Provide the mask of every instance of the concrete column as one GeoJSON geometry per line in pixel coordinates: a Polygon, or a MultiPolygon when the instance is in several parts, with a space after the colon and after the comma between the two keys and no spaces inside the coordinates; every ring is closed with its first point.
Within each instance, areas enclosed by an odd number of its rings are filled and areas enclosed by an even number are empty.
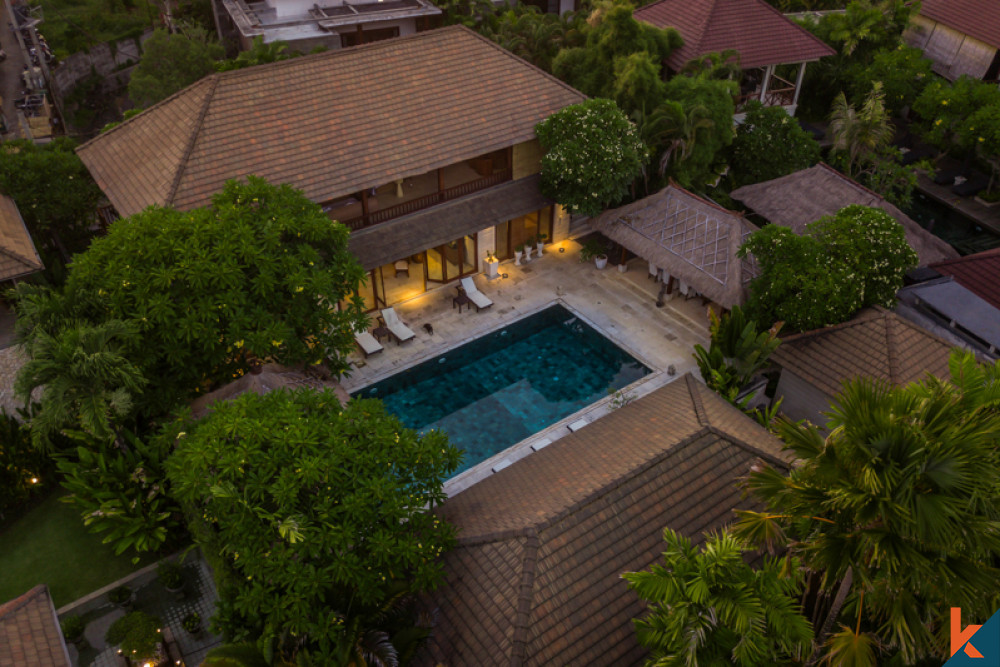
{"type": "Polygon", "coordinates": [[[766,69],[761,89],[760,102],[765,106],[769,106],[766,98],[771,77],[774,70],[774,65],[769,65],[766,69]]]}
{"type": "Polygon", "coordinates": [[[484,258],[488,252],[496,252],[495,227],[491,226],[483,230],[478,233],[478,254],[476,268],[478,272],[485,272],[484,258]]]}
{"type": "Polygon", "coordinates": [[[570,224],[570,217],[569,213],[562,205],[556,204],[554,208],[552,226],[552,236],[551,241],[555,243],[563,240],[567,238],[569,234],[570,224]]]}
{"type": "Polygon", "coordinates": [[[806,67],[807,63],[803,61],[800,65],[796,80],[793,102],[793,108],[792,115],[794,115],[794,110],[797,106],[798,101],[802,87],[806,67]]]}

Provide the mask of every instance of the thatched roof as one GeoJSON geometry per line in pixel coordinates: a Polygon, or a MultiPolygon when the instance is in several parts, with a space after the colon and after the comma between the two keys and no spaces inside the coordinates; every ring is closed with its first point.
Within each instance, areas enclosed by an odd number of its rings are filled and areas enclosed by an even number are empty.
{"type": "Polygon", "coordinates": [[[259,373],[248,373],[216,390],[198,398],[190,404],[193,416],[199,419],[203,417],[209,412],[212,405],[220,401],[232,400],[246,393],[252,392],[262,395],[274,390],[285,388],[293,389],[307,387],[319,390],[332,389],[344,405],[349,399],[349,395],[337,382],[324,380],[308,375],[302,371],[275,364],[265,364],[259,373]]]}
{"type": "Polygon", "coordinates": [[[741,244],[756,228],[737,214],[705,200],[675,185],[670,185],[659,192],[625,206],[602,213],[595,221],[596,227],[602,233],[671,275],[689,284],[696,290],[726,308],[745,303],[747,285],[757,272],[752,259],[739,259],[736,254],[741,244]]]}
{"type": "Polygon", "coordinates": [[[879,195],[824,164],[820,164],[773,180],[737,188],[730,195],[772,223],[788,227],[802,235],[806,225],[828,215],[833,215],[846,206],[854,204],[880,208],[897,220],[904,228],[906,240],[917,254],[921,266],[959,257],[958,252],[944,241],[923,228],[899,209],[879,195]]]}

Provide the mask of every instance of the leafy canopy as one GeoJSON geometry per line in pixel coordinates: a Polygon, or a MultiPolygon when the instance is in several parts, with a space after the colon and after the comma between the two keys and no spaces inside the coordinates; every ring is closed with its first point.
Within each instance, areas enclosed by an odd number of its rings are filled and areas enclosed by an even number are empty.
{"type": "Polygon", "coordinates": [[[734,187],[768,181],[807,168],[817,163],[820,158],[819,143],[780,107],[764,107],[759,101],[750,101],[745,108],[745,118],[737,128],[730,150],[731,179],[734,187]]]}
{"type": "MultiPolygon", "coordinates": [[[[138,331],[138,336],[117,337],[124,344],[122,356],[150,381],[135,399],[141,414],[158,417],[183,400],[243,374],[255,359],[288,364],[328,362],[335,373],[346,369],[343,359],[353,347],[352,326],[363,318],[360,303],[347,300],[365,274],[347,247],[348,231],[289,185],[275,186],[251,176],[244,182],[229,181],[210,207],[185,212],[155,207],[112,224],[106,237],[94,241],[87,251],[76,257],[63,290],[20,289],[18,307],[20,334],[31,350],[49,337],[63,346],[79,321],[102,327],[110,320],[121,320],[138,331]]],[[[35,375],[21,386],[27,391],[52,377],[35,375]]]]}
{"type": "Polygon", "coordinates": [[[354,649],[351,628],[358,617],[370,615],[400,594],[434,589],[443,574],[439,556],[454,544],[454,530],[428,509],[444,501],[443,482],[457,467],[461,455],[438,430],[419,436],[386,412],[380,401],[354,399],[342,408],[334,392],[276,390],[265,395],[248,394],[219,405],[200,423],[174,425],[168,432],[178,446],[166,465],[175,495],[188,511],[192,534],[213,560],[222,579],[216,627],[237,642],[260,636],[288,659],[303,651],[319,664],[347,664],[335,658],[354,649]]]}
{"type": "Polygon", "coordinates": [[[759,331],[756,322],[748,318],[741,306],[734,306],[730,312],[719,316],[709,308],[711,342],[709,350],[696,343],[694,356],[706,386],[723,396],[732,404],[737,405],[737,395],[767,363],[769,358],[781,343],[777,335],[782,325],[780,321],[767,331],[759,331]]]}
{"type": "Polygon", "coordinates": [[[955,350],[950,360],[951,382],[928,376],[923,382],[895,388],[863,379],[849,382],[834,401],[825,432],[808,423],[780,422],[777,432],[798,461],[787,474],[762,463],[749,475],[748,488],[766,506],[761,512],[741,511],[734,531],[752,542],[786,549],[816,574],[816,592],[829,595],[838,590],[846,592],[842,609],[834,604],[828,625],[840,624],[841,630],[828,639],[820,637],[837,664],[893,664],[887,659],[897,653],[905,665],[930,656],[942,661],[949,656],[946,618],[949,607],[961,607],[967,623],[983,623],[995,610],[1000,597],[1000,536],[995,529],[1000,518],[1000,441],[1000,364],[978,365],[972,352],[955,350]]]}
{"type": "Polygon", "coordinates": [[[215,70],[215,62],[224,56],[224,48],[213,39],[203,27],[188,26],[176,33],[169,33],[163,29],[155,29],[153,34],[143,45],[143,54],[130,79],[128,88],[131,101],[141,107],[148,107],[168,97],[194,83],[215,70]]]}
{"type": "Polygon", "coordinates": [[[634,621],[639,643],[651,652],[646,664],[652,667],[690,667],[729,664],[751,667],[772,663],[783,664],[808,652],[812,636],[811,626],[799,611],[796,598],[802,587],[802,572],[795,561],[789,561],[783,569],[778,561],[767,559],[756,570],[746,563],[742,544],[730,534],[711,535],[700,548],[692,546],[690,540],[669,529],[664,529],[664,564],[654,564],[649,571],[623,573],[623,577],[651,610],[645,617],[634,621]]]}
{"type": "Polygon", "coordinates": [[[648,157],[647,151],[634,125],[610,99],[593,99],[564,108],[537,125],[536,134],[546,152],[542,159],[541,192],[574,212],[595,216],[609,206],[617,204],[628,193],[630,185],[640,173],[648,157]]]}
{"type": "Polygon", "coordinates": [[[840,323],[848,319],[861,308],[872,305],[891,307],[906,272],[917,264],[917,257],[906,241],[902,226],[884,210],[856,205],[852,205],[807,226],[802,237],[779,225],[770,225],[752,235],[739,250],[742,257],[753,253],[761,272],[751,283],[747,309],[761,323],[782,321],[795,330],[803,331],[840,323]]]}

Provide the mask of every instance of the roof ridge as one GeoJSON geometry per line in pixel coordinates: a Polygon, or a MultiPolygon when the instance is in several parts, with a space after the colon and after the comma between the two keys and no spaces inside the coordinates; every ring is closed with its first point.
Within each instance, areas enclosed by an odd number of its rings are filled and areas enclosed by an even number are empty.
{"type": "Polygon", "coordinates": [[[880,205],[884,203],[891,203],[882,196],[822,161],[821,161],[809,169],[816,167],[822,167],[836,175],[849,184],[859,190],[867,193],[873,197],[880,205]]]}
{"type": "Polygon", "coordinates": [[[40,265],[40,261],[38,264],[14,251],[6,247],[0,246],[0,253],[5,254],[13,259],[22,263],[30,268],[34,268],[40,265]]]}
{"type": "Polygon", "coordinates": [[[46,584],[38,584],[30,590],[15,598],[0,605],[0,619],[17,611],[43,594],[47,595],[48,589],[46,584]]]}
{"type": "Polygon", "coordinates": [[[672,188],[692,198],[727,214],[738,222],[745,220],[744,216],[739,212],[728,209],[715,202],[694,193],[684,188],[678,184],[671,178],[668,185],[665,189],[672,188]]]}
{"type": "MultiPolygon", "coordinates": [[[[762,458],[766,459],[773,464],[778,465],[787,470],[792,467],[790,462],[783,460],[779,457],[760,448],[748,443],[738,436],[715,426],[709,426],[706,430],[711,433],[716,435],[730,443],[748,451],[762,458]]],[[[783,441],[774,436],[777,439],[784,445],[783,441]]]]}
{"type": "Polygon", "coordinates": [[[702,426],[710,426],[711,424],[703,403],[701,397],[699,390],[697,386],[697,382],[694,378],[692,372],[687,372],[684,377],[689,395],[691,399],[697,421],[702,426]]]}
{"type": "Polygon", "coordinates": [[[537,531],[531,527],[527,527],[523,532],[526,538],[524,546],[524,556],[522,560],[521,579],[519,586],[517,604],[514,620],[514,630],[512,638],[511,665],[520,665],[524,663],[526,656],[529,630],[538,553],[540,542],[537,531]]]}
{"type": "Polygon", "coordinates": [[[164,206],[172,206],[187,164],[198,138],[201,134],[205,119],[219,81],[219,77],[213,77],[208,90],[205,95],[202,105],[187,145],[180,159],[169,190],[164,202],[164,206]]]}
{"type": "Polygon", "coordinates": [[[792,25],[802,33],[806,35],[813,40],[829,48],[832,48],[822,40],[796,21],[788,17],[782,12],[765,0],[756,0],[757,4],[778,15],[792,25]]]}
{"type": "Polygon", "coordinates": [[[848,328],[865,324],[878,317],[877,312],[870,306],[859,311],[850,319],[841,323],[794,334],[781,338],[781,344],[794,342],[848,328]]]}

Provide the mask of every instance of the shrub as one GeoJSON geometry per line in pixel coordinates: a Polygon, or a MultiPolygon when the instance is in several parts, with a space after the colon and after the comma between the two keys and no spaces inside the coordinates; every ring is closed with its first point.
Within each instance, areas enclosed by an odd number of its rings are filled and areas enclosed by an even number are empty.
{"type": "Polygon", "coordinates": [[[182,621],[182,627],[188,632],[193,634],[199,632],[202,626],[202,620],[200,615],[196,612],[191,612],[184,617],[182,621]]]}
{"type": "Polygon", "coordinates": [[[71,615],[64,618],[60,623],[62,632],[66,640],[72,642],[82,636],[87,625],[80,616],[75,615],[71,615]]]}
{"type": "Polygon", "coordinates": [[[111,645],[117,645],[125,656],[134,662],[151,659],[156,656],[162,637],[160,631],[160,620],[142,611],[133,611],[118,619],[110,626],[105,636],[105,641],[111,645]]]}
{"type": "Polygon", "coordinates": [[[157,575],[160,582],[166,589],[175,590],[180,588],[184,585],[183,569],[180,565],[172,561],[162,561],[157,568],[157,575]]]}
{"type": "Polygon", "coordinates": [[[745,121],[738,126],[731,148],[732,179],[734,187],[771,180],[811,166],[820,160],[820,145],[791,117],[780,107],[764,107],[760,102],[752,101],[747,104],[745,121]]]}
{"type": "Polygon", "coordinates": [[[132,598],[132,590],[124,584],[113,589],[107,593],[107,597],[110,602],[117,605],[121,605],[126,603],[132,598]]]}

